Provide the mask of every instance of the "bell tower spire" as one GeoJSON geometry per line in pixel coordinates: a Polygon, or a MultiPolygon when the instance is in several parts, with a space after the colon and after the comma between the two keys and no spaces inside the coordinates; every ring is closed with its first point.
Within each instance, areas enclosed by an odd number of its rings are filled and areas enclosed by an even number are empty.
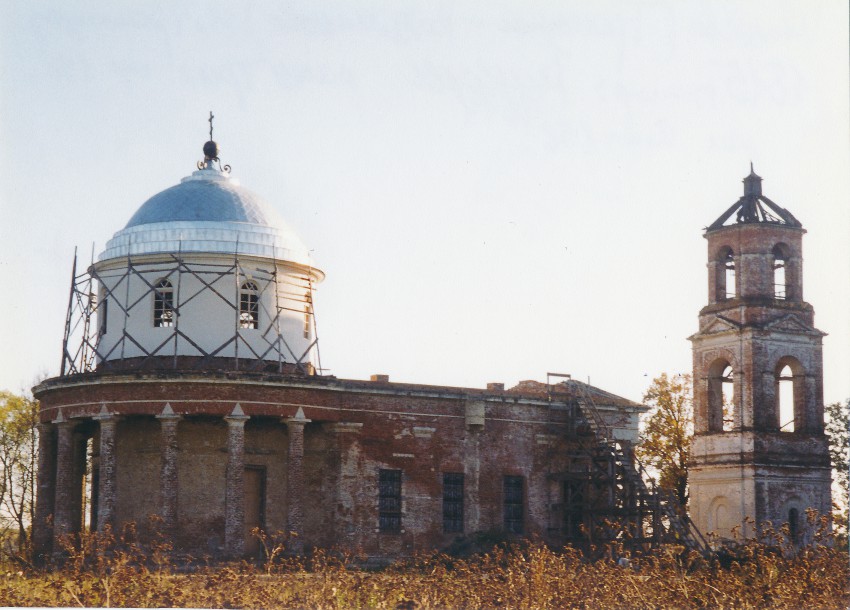
{"type": "Polygon", "coordinates": [[[745,197],[762,197],[762,188],[761,186],[762,178],[755,174],[752,161],[750,164],[750,174],[743,179],[744,187],[744,193],[745,197]]]}

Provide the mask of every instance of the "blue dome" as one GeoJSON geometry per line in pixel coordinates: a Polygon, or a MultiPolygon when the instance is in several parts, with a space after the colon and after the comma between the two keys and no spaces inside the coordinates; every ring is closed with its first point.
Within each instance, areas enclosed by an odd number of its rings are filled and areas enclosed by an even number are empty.
{"type": "Polygon", "coordinates": [[[165,222],[184,221],[239,222],[267,226],[275,226],[283,221],[276,212],[256,194],[232,181],[204,179],[206,180],[188,180],[165,190],[147,200],[131,218],[125,228],[146,224],[165,222]]]}
{"type": "Polygon", "coordinates": [[[136,255],[171,253],[204,253],[248,255],[298,263],[307,266],[314,267],[308,250],[297,235],[273,208],[257,195],[242,186],[228,174],[215,169],[209,165],[182,179],[181,183],[156,194],[145,202],[131,218],[125,227],[114,235],[98,258],[102,261],[136,255]]]}

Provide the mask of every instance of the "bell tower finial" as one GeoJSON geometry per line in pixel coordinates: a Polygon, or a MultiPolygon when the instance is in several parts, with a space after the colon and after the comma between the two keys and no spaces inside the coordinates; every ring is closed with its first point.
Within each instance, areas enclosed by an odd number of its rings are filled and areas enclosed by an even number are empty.
{"type": "MultiPolygon", "coordinates": [[[[214,115],[212,111],[210,111],[208,122],[210,123],[210,132],[209,130],[210,136],[210,141],[213,141],[213,123],[214,115]]],[[[752,162],[751,164],[751,170],[752,168],[752,162]]]]}
{"type": "Polygon", "coordinates": [[[761,186],[762,178],[755,174],[752,161],[750,163],[750,174],[743,179],[744,185],[744,195],[758,197],[762,196],[762,190],[761,186]]]}

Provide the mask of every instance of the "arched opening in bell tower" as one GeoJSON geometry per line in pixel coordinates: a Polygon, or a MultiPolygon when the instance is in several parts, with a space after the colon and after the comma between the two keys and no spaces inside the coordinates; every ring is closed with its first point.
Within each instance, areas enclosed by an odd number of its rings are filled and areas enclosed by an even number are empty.
{"type": "Polygon", "coordinates": [[[716,279],[715,277],[716,287],[715,291],[717,300],[720,301],[735,298],[737,294],[736,279],[736,271],[733,251],[729,246],[724,246],[718,251],[716,279]]]}
{"type": "Polygon", "coordinates": [[[780,243],[775,245],[772,251],[773,257],[773,271],[774,297],[779,300],[785,300],[789,297],[788,283],[787,262],[790,254],[788,246],[784,244],[780,243]]]}
{"type": "Polygon", "coordinates": [[[778,430],[782,432],[794,432],[802,429],[802,415],[804,410],[803,389],[803,383],[804,377],[802,367],[796,359],[789,357],[785,357],[778,362],[775,370],[776,418],[778,430]]]}
{"type": "Polygon", "coordinates": [[[735,426],[735,415],[737,410],[736,406],[734,386],[734,370],[727,360],[721,359],[714,362],[709,369],[708,382],[708,405],[707,420],[709,432],[728,432],[733,430],[735,426]]]}
{"type": "Polygon", "coordinates": [[[785,365],[780,372],[777,378],[777,389],[779,421],[779,427],[780,431],[789,432],[794,432],[795,428],[794,413],[794,399],[793,376],[790,366],[785,365]]]}
{"type": "Polygon", "coordinates": [[[728,364],[723,371],[721,377],[721,383],[722,403],[721,407],[722,417],[722,431],[727,432],[734,430],[734,413],[735,409],[734,390],[734,369],[728,364]]]}

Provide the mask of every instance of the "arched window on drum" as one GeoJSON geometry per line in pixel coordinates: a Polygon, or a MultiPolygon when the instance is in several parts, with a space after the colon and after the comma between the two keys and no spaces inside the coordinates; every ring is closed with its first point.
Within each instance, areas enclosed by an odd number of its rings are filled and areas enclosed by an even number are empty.
{"type": "Polygon", "coordinates": [[[153,323],[155,327],[173,327],[175,323],[175,316],[173,296],[174,291],[171,282],[167,279],[161,279],[155,284],[154,291],[153,323]]]}
{"type": "Polygon", "coordinates": [[[241,329],[257,329],[258,325],[259,301],[257,284],[252,281],[246,281],[241,285],[240,294],[240,302],[239,325],[241,329]]]}

